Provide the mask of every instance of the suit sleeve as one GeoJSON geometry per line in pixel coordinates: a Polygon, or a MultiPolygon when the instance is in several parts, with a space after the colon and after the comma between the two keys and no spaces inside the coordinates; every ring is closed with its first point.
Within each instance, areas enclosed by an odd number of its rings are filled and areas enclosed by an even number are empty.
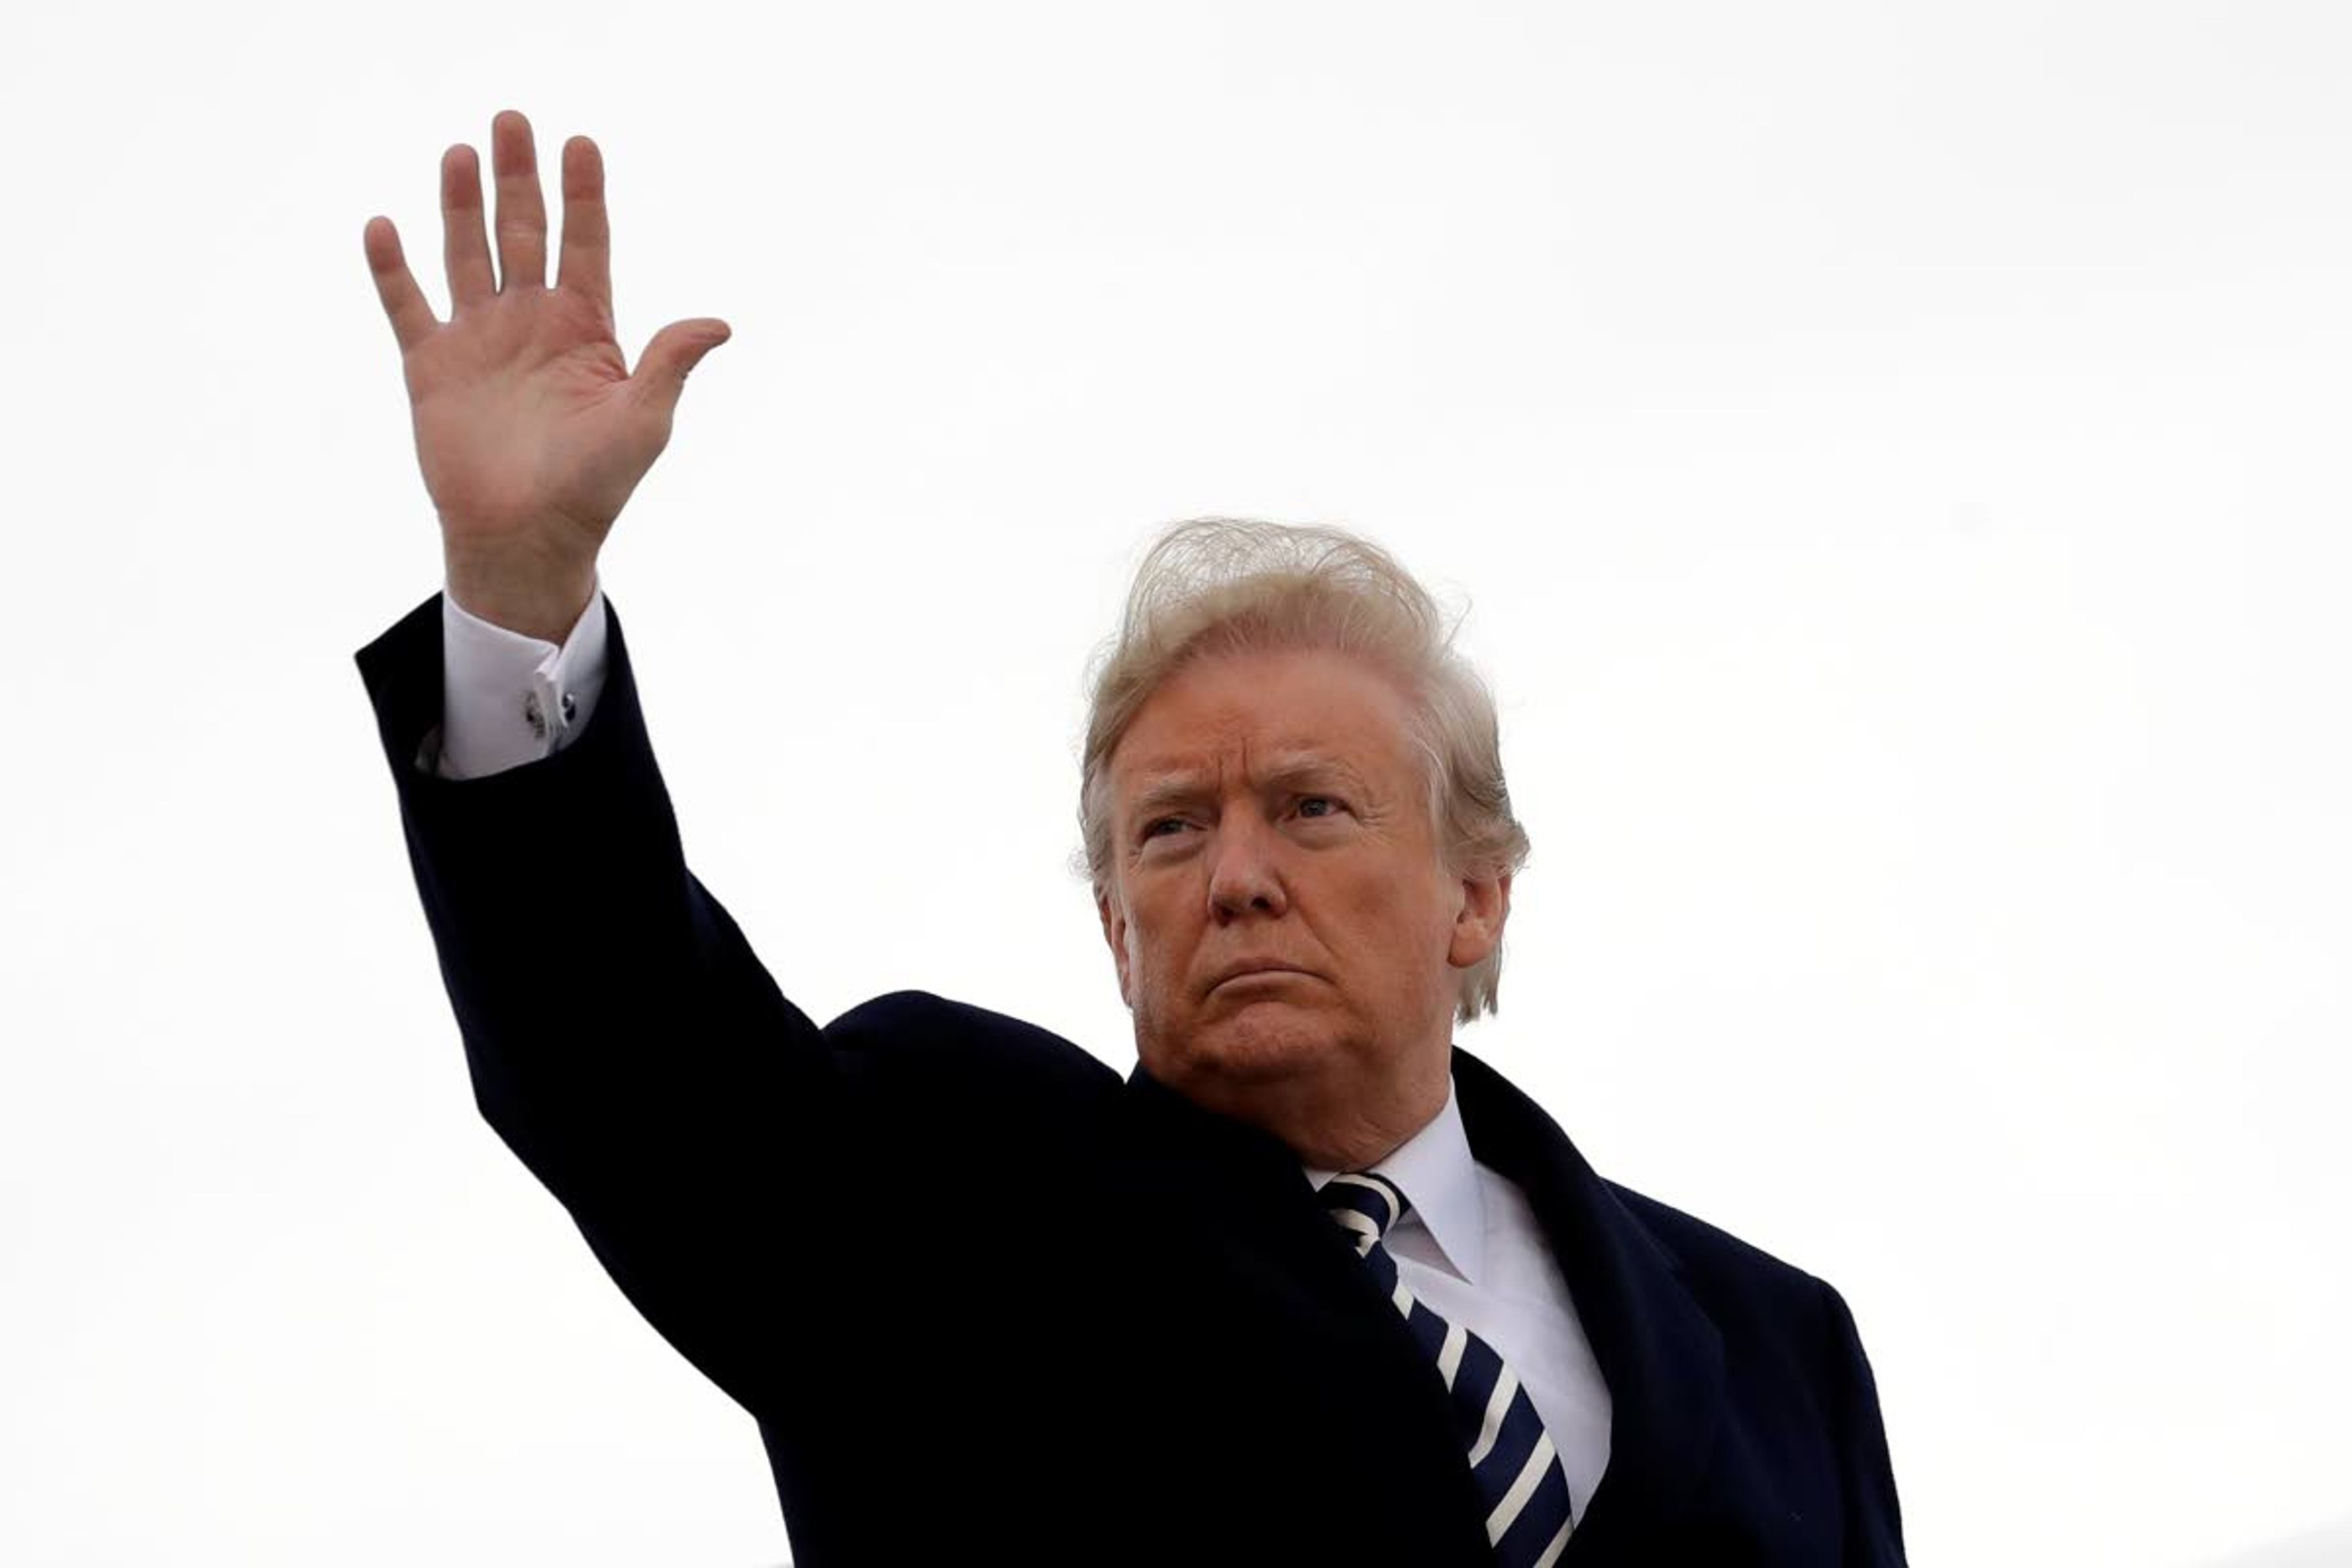
{"type": "Polygon", "coordinates": [[[444,609],[437,593],[356,654],[397,795],[408,857],[463,1043],[477,1106],[499,1136],[565,1207],[614,1281],[663,1337],[748,1410],[773,1403],[778,1352],[824,1328],[803,1318],[826,1293],[793,1289],[778,1276],[791,1256],[819,1256],[856,1276],[854,1250],[872,1229],[858,1210],[867,1182],[856,1079],[862,1069],[781,993],[725,909],[686,865],[675,816],[647,737],[618,616],[605,599],[605,672],[593,719],[545,758],[469,779],[445,778],[419,750],[442,718],[444,609]]]}
{"type": "Polygon", "coordinates": [[[1902,1568],[1906,1562],[1898,1497],[1874,1378],[1849,1307],[1839,1293],[1824,1281],[1821,1283],[1830,1388],[1827,1401],[1837,1440],[1841,1485],[1845,1508],[1843,1563],[1846,1568],[1902,1568]]]}

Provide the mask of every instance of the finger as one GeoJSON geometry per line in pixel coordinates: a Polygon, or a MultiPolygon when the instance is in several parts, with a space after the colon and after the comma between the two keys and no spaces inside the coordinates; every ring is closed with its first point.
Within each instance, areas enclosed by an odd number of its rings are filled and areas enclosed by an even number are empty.
{"type": "Polygon", "coordinates": [[[606,321],[612,318],[611,298],[609,220],[604,195],[604,175],[599,148],[586,136],[574,136],[564,143],[561,180],[563,206],[562,246],[559,260],[558,287],[574,289],[593,300],[606,321]]]}
{"type": "Polygon", "coordinates": [[[437,327],[438,321],[405,262],[394,226],[387,217],[371,217],[363,230],[363,247],[378,293],[404,355],[437,327]]]}
{"type": "Polygon", "coordinates": [[[629,381],[635,393],[667,418],[674,413],[688,374],[709,351],[731,337],[731,331],[722,320],[699,318],[672,323],[660,330],[649,342],[629,381]]]}
{"type": "Polygon", "coordinates": [[[497,190],[497,235],[501,292],[514,289],[520,284],[539,290],[546,287],[546,219],[530,124],[523,115],[512,110],[502,111],[493,119],[493,163],[497,190]]]}
{"type": "Polygon", "coordinates": [[[485,304],[496,297],[496,280],[491,267],[483,218],[483,200],[478,160],[472,147],[457,143],[445,153],[441,168],[441,201],[444,219],[445,265],[449,281],[452,314],[485,304]]]}

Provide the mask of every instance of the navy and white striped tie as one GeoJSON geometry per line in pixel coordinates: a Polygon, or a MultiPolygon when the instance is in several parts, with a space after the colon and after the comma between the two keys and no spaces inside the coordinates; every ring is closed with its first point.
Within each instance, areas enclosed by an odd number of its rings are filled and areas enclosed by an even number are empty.
{"type": "Polygon", "coordinates": [[[1452,1395],[1468,1462],[1487,1510],[1486,1531],[1499,1563],[1508,1568],[1550,1568],[1565,1548],[1574,1523],[1568,1486],[1550,1437],[1518,1380],[1491,1346],[1462,1326],[1451,1323],[1412,1295],[1381,1238],[1410,1206],[1400,1188],[1386,1177],[1367,1172],[1334,1175],[1321,1190],[1321,1198],[1334,1219],[1351,1234],[1376,1282],[1405,1318],[1410,1333],[1443,1378],[1452,1395]]]}

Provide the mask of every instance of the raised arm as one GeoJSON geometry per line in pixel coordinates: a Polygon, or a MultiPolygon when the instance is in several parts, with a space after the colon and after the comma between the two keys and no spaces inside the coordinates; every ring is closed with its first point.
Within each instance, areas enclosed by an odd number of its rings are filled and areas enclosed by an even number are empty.
{"type": "MultiPolygon", "coordinates": [[[[421,755],[446,715],[447,605],[436,595],[357,654],[396,786],[413,868],[483,1116],[570,1213],[606,1268],[654,1325],[740,1403],[757,1401],[774,1350],[783,1250],[758,1241],[788,1211],[800,1241],[821,1248],[856,1245],[866,1181],[852,1111],[856,1071],[776,986],[727,912],[686,866],[674,815],[646,737],[616,613],[597,627],[610,683],[561,752],[472,777],[449,776],[421,755]]],[[[453,147],[441,163],[452,319],[435,320],[384,217],[366,224],[364,251],[402,353],[420,465],[443,531],[449,598],[497,627],[562,645],[595,598],[597,552],[623,505],[666,442],[686,371],[727,334],[723,322],[699,319],[664,328],[629,374],[613,336],[602,166],[593,142],[576,136],[565,146],[563,248],[556,288],[544,285],[546,226],[527,121],[509,110],[493,122],[501,284],[493,279],[473,151],[453,147]]]]}
{"type": "MultiPolygon", "coordinates": [[[[419,457],[443,528],[449,584],[357,653],[399,801],[409,856],[483,1117],[567,1209],[612,1277],[669,1342],[761,1420],[771,1440],[845,1454],[873,1405],[854,1347],[900,1358],[926,1329],[946,1247],[974,1245],[979,1229],[907,1242],[906,1216],[929,1211],[941,1170],[985,1184],[993,1202],[1034,1214],[1069,1168],[1056,1141],[1079,1137],[1118,1089],[1118,1076],[1065,1040],[1020,1022],[911,992],[873,999],[821,1030],[781,992],[731,917],[687,864],[677,821],[646,730],[620,613],[607,595],[594,618],[596,552],[629,493],[663,446],[685,373],[726,331],[707,319],[664,328],[630,376],[612,341],[601,167],[585,138],[566,145],[564,245],[559,287],[542,287],[544,232],[526,123],[508,112],[495,122],[504,288],[492,290],[471,153],[454,148],[442,163],[454,319],[439,324],[415,291],[388,220],[370,220],[365,246],[409,378],[419,457]],[[494,736],[471,766],[443,770],[426,753],[446,716],[451,602],[493,626],[580,655],[583,678],[602,680],[557,747],[509,747],[494,736]]],[[[781,756],[798,777],[821,774],[806,757],[781,756]]],[[[570,678],[530,657],[530,679],[570,678]]]]}

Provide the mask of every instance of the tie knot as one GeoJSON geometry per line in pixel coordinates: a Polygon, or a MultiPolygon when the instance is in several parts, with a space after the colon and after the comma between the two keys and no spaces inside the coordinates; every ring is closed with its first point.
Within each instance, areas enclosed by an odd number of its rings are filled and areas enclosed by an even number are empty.
{"type": "Polygon", "coordinates": [[[1320,1190],[1320,1198],[1334,1221],[1355,1236],[1359,1254],[1366,1253],[1407,1211],[1410,1205],[1399,1187],[1386,1177],[1370,1172],[1342,1173],[1330,1178],[1320,1190]]]}

